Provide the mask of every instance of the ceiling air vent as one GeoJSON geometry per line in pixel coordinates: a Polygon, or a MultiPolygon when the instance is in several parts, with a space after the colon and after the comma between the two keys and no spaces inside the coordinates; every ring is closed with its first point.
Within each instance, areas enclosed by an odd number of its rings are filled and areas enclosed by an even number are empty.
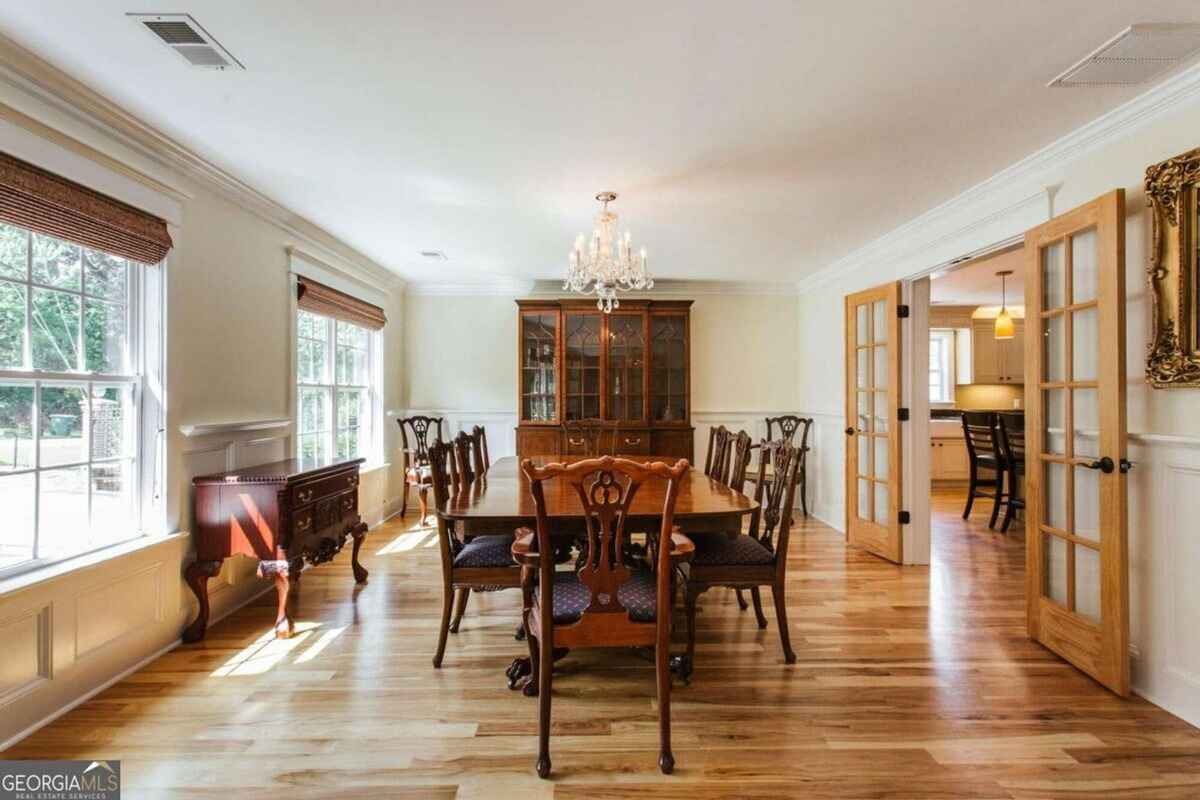
{"type": "Polygon", "coordinates": [[[445,253],[439,250],[421,250],[420,255],[424,258],[430,260],[447,261],[448,259],[445,253]]]}
{"type": "Polygon", "coordinates": [[[131,13],[126,14],[141,27],[178,54],[191,66],[203,69],[223,70],[228,69],[244,69],[243,65],[210,35],[188,14],[150,14],[131,13]]]}
{"type": "Polygon", "coordinates": [[[1048,87],[1103,86],[1120,86],[1141,84],[1158,76],[1200,52],[1200,24],[1184,23],[1165,23],[1161,24],[1133,24],[1048,83],[1048,87]]]}

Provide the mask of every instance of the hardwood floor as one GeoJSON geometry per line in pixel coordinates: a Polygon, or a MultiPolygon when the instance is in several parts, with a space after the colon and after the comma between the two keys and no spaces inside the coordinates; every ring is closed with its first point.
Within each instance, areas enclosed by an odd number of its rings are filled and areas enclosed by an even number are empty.
{"type": "Polygon", "coordinates": [[[503,668],[526,647],[513,639],[519,593],[473,594],[460,634],[450,637],[442,670],[431,668],[441,593],[435,534],[394,522],[372,531],[362,552],[371,583],[355,592],[347,555],[303,575],[296,638],[272,641],[273,594],[212,627],[206,643],[180,647],[2,754],[7,758],[120,758],[123,762],[127,796],[298,797],[670,797],[1041,798],[1050,797],[1194,798],[1200,796],[1200,731],[1140,699],[1120,700],[1024,636],[1022,533],[991,533],[979,503],[970,523],[961,521],[958,494],[935,494],[934,564],[902,569],[846,547],[842,535],[815,521],[804,523],[792,540],[788,595],[796,666],[784,666],[773,615],[766,631],[756,628],[753,611],[739,613],[732,591],[713,590],[700,599],[698,660],[692,682],[673,691],[674,776],[658,774],[653,667],[633,652],[572,653],[555,678],[552,782],[535,777],[536,702],[504,688],[503,668]]]}

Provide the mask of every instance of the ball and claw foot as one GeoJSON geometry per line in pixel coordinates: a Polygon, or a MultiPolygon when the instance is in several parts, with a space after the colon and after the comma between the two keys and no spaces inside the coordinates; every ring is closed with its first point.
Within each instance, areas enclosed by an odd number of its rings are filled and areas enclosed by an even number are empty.
{"type": "Polygon", "coordinates": [[[532,666],[529,658],[519,658],[514,659],[507,669],[505,673],[508,679],[508,688],[514,691],[521,687],[521,681],[532,674],[532,666]]]}
{"type": "Polygon", "coordinates": [[[526,637],[526,633],[524,625],[519,625],[516,630],[514,634],[514,639],[518,641],[524,641],[526,637]]]}
{"type": "Polygon", "coordinates": [[[659,764],[661,772],[668,775],[673,773],[674,766],[674,759],[672,753],[666,753],[661,755],[660,754],[659,764]]]}
{"type": "Polygon", "coordinates": [[[527,697],[537,697],[539,693],[538,683],[532,679],[532,675],[530,677],[526,679],[522,689],[522,694],[527,697]]]}
{"type": "Polygon", "coordinates": [[[551,770],[551,762],[548,756],[539,756],[536,768],[538,776],[543,779],[548,778],[551,770]]]}
{"type": "Polygon", "coordinates": [[[686,655],[679,655],[670,657],[669,662],[669,668],[671,672],[679,677],[685,684],[690,682],[690,677],[693,670],[693,666],[692,659],[686,655]]]}

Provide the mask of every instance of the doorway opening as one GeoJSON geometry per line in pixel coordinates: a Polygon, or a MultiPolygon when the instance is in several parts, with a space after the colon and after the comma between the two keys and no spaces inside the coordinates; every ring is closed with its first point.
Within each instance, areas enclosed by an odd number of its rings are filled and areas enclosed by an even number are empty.
{"type": "Polygon", "coordinates": [[[928,324],[912,332],[928,341],[928,380],[929,416],[927,441],[912,443],[928,452],[930,496],[931,564],[962,551],[962,547],[973,543],[972,552],[979,555],[991,548],[1012,557],[1011,569],[1024,569],[1024,472],[1015,465],[1024,460],[1025,361],[1024,248],[1019,244],[963,260],[929,275],[928,312],[916,318],[928,324]]]}

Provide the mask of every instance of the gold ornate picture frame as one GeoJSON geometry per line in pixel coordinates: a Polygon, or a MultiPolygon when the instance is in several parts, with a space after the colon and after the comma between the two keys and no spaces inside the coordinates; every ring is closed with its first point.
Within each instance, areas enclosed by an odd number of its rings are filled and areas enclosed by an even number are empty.
{"type": "Polygon", "coordinates": [[[1156,388],[1200,387],[1200,308],[1196,305],[1200,292],[1200,241],[1197,236],[1200,222],[1200,147],[1147,168],[1145,182],[1148,204],[1152,210],[1152,236],[1148,277],[1153,305],[1153,337],[1149,350],[1146,369],[1147,381],[1156,388]]]}

